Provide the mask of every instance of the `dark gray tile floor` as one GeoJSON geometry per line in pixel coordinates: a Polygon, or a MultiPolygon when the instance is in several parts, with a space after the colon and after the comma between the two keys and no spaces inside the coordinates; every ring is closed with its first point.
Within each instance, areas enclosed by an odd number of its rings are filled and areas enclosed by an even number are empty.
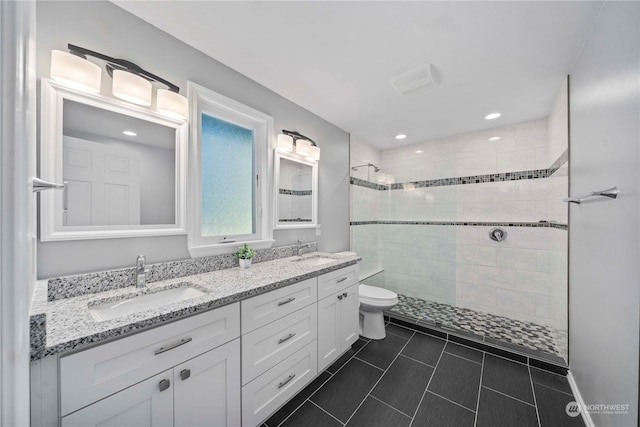
{"type": "Polygon", "coordinates": [[[397,325],[387,325],[387,337],[383,340],[369,340],[361,338],[348,352],[324,372],[296,397],[265,422],[263,427],[297,426],[412,427],[425,426],[446,427],[519,426],[526,427],[584,426],[582,419],[569,417],[565,411],[566,405],[574,399],[566,377],[545,371],[397,325]]]}

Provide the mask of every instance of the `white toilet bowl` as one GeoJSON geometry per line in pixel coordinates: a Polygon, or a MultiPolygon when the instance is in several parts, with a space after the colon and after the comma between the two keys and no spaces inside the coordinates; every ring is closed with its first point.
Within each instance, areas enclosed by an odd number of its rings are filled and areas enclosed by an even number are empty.
{"type": "Polygon", "coordinates": [[[389,309],[398,304],[397,294],[389,290],[363,284],[359,284],[360,318],[360,335],[367,338],[374,339],[382,339],[386,337],[386,333],[384,325],[383,311],[389,309]]]}

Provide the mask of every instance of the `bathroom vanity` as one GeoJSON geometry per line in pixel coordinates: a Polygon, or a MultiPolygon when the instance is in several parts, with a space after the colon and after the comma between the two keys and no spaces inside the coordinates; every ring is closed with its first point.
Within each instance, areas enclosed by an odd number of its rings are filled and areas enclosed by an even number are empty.
{"type": "Polygon", "coordinates": [[[259,263],[248,270],[233,268],[152,283],[139,295],[131,287],[42,302],[45,283],[34,306],[35,315],[46,315],[46,325],[32,341],[42,343],[41,348],[32,347],[32,425],[88,426],[92,425],[227,426],[257,426],[289,400],[350,347],[358,339],[358,257],[315,253],[259,263]],[[147,310],[137,311],[98,322],[91,310],[106,301],[110,307],[145,296],[186,287],[200,290],[201,295],[147,310]]]}

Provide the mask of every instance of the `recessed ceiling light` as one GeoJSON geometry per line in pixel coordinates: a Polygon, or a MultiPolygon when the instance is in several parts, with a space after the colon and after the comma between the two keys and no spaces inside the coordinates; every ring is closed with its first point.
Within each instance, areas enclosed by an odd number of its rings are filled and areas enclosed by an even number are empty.
{"type": "Polygon", "coordinates": [[[399,134],[395,136],[395,139],[400,140],[404,139],[408,136],[405,134],[399,134]]]}
{"type": "Polygon", "coordinates": [[[129,136],[137,136],[137,133],[133,131],[127,130],[123,131],[123,134],[129,136]]]}
{"type": "Polygon", "coordinates": [[[489,138],[489,141],[497,141],[501,139],[502,138],[498,136],[494,136],[494,137],[489,138]]]}
{"type": "Polygon", "coordinates": [[[501,113],[496,113],[498,112],[489,114],[486,116],[485,117],[486,120],[492,120],[500,117],[501,115],[501,113]]]}
{"type": "Polygon", "coordinates": [[[415,154],[420,154],[424,153],[424,151],[420,149],[418,150],[417,151],[416,149],[415,154]]]}

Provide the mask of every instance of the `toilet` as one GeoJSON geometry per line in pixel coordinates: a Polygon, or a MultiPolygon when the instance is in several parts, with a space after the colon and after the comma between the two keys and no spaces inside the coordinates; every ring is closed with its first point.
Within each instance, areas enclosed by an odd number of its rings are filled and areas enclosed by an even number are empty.
{"type": "Polygon", "coordinates": [[[360,305],[359,309],[360,317],[360,335],[366,338],[375,339],[382,339],[386,337],[386,333],[384,324],[383,311],[389,309],[398,304],[397,294],[389,290],[364,284],[359,284],[359,299],[360,305]]]}

